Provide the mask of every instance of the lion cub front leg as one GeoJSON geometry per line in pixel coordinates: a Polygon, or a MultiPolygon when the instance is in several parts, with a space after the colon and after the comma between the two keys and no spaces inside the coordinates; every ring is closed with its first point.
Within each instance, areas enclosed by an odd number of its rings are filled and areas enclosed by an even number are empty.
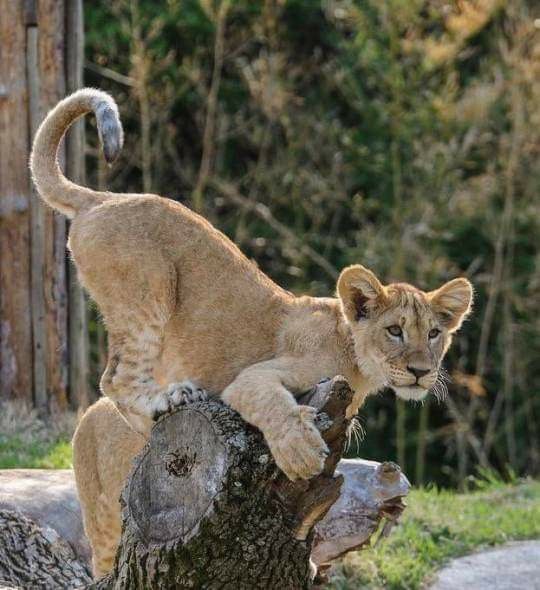
{"type": "Polygon", "coordinates": [[[239,412],[244,419],[262,431],[278,467],[292,480],[300,479],[308,479],[321,472],[329,450],[314,423],[317,410],[311,407],[299,405],[284,385],[295,386],[295,372],[288,370],[289,361],[278,360],[256,364],[244,370],[223,392],[222,398],[226,403],[239,412]]]}

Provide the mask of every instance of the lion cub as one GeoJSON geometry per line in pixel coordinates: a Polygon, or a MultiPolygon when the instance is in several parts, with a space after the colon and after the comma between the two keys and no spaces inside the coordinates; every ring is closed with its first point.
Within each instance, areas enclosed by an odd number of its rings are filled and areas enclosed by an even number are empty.
{"type": "Polygon", "coordinates": [[[123,137],[116,104],[110,96],[95,89],[83,89],[62,100],[47,116],[36,134],[31,161],[32,177],[43,200],[72,219],[69,245],[80,279],[100,309],[109,334],[109,359],[100,387],[135,431],[147,437],[154,418],[186,399],[186,379],[221,398],[262,431],[278,466],[292,479],[312,477],[321,470],[328,450],[313,422],[314,409],[297,404],[295,396],[327,376],[343,374],[356,392],[349,414],[354,414],[367,395],[389,385],[402,399],[423,399],[437,381],[440,364],[454,334],[470,310],[473,288],[465,278],[454,279],[433,292],[424,292],[404,283],[383,285],[372,272],[358,264],[344,269],[339,278],[336,298],[296,297],[275,284],[241,253],[239,249],[210,223],[177,202],[153,195],[102,193],[71,183],[61,172],[57,158],[59,142],[72,122],[90,111],[95,114],[106,160],[112,162],[121,149],[123,137]]]}

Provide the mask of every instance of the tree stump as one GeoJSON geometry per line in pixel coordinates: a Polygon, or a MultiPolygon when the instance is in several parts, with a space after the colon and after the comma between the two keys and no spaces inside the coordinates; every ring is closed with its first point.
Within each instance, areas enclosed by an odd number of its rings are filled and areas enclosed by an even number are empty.
{"type": "Polygon", "coordinates": [[[100,589],[141,588],[170,589],[248,589],[259,588],[302,589],[311,587],[314,574],[310,561],[314,525],[321,519],[338,497],[343,478],[333,474],[344,448],[348,423],[344,415],[353,395],[346,381],[339,377],[319,387],[327,394],[318,397],[325,400],[317,416],[317,425],[331,450],[322,474],[308,481],[291,482],[277,469],[260,432],[246,424],[234,411],[217,401],[190,404],[159,420],[153,429],[150,441],[138,458],[123,493],[123,533],[114,571],[93,586],[100,589]]]}

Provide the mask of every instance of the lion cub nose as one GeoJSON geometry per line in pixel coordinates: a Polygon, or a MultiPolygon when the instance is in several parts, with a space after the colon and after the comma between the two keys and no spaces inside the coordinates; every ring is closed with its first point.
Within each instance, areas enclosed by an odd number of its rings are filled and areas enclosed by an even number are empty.
{"type": "Polygon", "coordinates": [[[410,372],[418,379],[428,374],[431,371],[428,369],[423,369],[410,366],[407,366],[407,370],[410,372]]]}

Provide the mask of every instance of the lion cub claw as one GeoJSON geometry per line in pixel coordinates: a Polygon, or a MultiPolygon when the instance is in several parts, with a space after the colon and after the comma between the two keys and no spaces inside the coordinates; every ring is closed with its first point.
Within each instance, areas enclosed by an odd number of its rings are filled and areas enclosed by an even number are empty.
{"type": "Polygon", "coordinates": [[[266,435],[267,442],[277,465],[292,482],[298,479],[310,479],[321,472],[329,452],[328,448],[315,425],[315,419],[317,412],[315,408],[300,405],[293,414],[281,423],[277,431],[266,435]]]}
{"type": "Polygon", "coordinates": [[[209,397],[207,392],[203,389],[196,386],[193,382],[188,380],[177,383],[173,383],[169,385],[165,391],[161,394],[163,403],[154,410],[153,417],[154,421],[163,415],[170,413],[177,407],[191,403],[201,401],[206,401],[209,397]]]}

